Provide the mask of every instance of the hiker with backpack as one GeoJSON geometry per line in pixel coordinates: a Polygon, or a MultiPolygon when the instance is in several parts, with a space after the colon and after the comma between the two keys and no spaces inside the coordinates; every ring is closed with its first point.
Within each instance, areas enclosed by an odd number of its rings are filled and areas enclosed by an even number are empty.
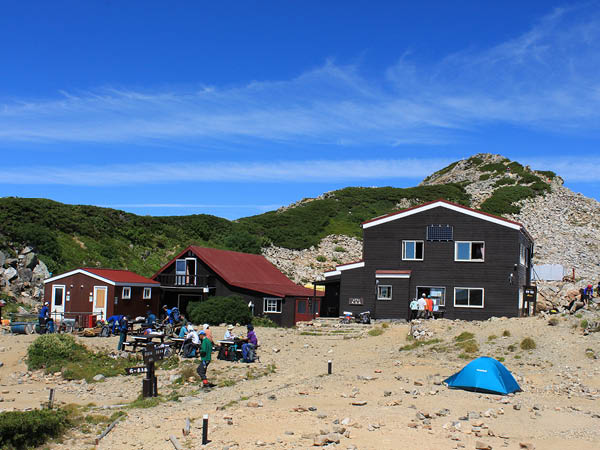
{"type": "Polygon", "coordinates": [[[255,350],[258,344],[257,336],[255,334],[253,325],[249,324],[247,326],[248,333],[247,331],[247,337],[242,340],[246,341],[242,346],[242,350],[243,362],[249,363],[254,362],[255,356],[255,350]]]}
{"type": "Polygon", "coordinates": [[[118,346],[117,348],[119,351],[123,350],[123,344],[126,342],[128,330],[128,322],[129,318],[128,316],[124,316],[119,320],[119,324],[118,328],[120,336],[118,346]]]}
{"type": "Polygon", "coordinates": [[[206,375],[208,366],[211,361],[212,343],[206,338],[206,334],[203,330],[198,333],[200,341],[200,352],[201,362],[197,369],[197,374],[201,377],[204,388],[208,388],[209,384],[206,375]]]}
{"type": "Polygon", "coordinates": [[[183,343],[181,352],[184,358],[191,358],[196,356],[197,349],[200,344],[200,339],[198,334],[194,329],[193,325],[189,325],[187,334],[186,334],[184,343],[183,343]]]}

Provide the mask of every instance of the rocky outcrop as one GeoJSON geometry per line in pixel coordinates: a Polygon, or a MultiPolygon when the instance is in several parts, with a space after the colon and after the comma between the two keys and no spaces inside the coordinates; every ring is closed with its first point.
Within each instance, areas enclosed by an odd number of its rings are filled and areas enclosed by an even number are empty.
{"type": "Polygon", "coordinates": [[[303,250],[292,250],[280,247],[272,246],[263,249],[262,254],[289,278],[296,283],[305,284],[310,281],[323,279],[323,273],[334,269],[336,265],[358,260],[362,258],[362,241],[356,238],[340,235],[330,235],[321,240],[319,246],[303,250]]]}
{"type": "Polygon", "coordinates": [[[0,251],[0,290],[5,292],[14,297],[21,302],[34,305],[41,301],[43,294],[43,281],[51,276],[46,266],[38,257],[33,248],[27,247],[19,251],[16,258],[9,257],[4,253],[0,251]]]}

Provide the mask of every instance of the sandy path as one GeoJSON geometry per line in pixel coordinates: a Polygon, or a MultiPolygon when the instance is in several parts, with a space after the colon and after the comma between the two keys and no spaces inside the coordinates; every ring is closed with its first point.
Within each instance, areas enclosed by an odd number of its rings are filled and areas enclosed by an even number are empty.
{"type": "MultiPolygon", "coordinates": [[[[399,347],[406,344],[408,325],[393,325],[380,336],[344,339],[340,336],[304,336],[297,330],[257,329],[262,346],[260,363],[246,366],[217,360],[210,365],[209,373],[265,367],[275,363],[276,373],[183,398],[178,402],[167,402],[150,409],[128,410],[128,416],[99,444],[98,449],[170,449],[169,435],[174,434],[186,448],[201,448],[201,416],[209,413],[211,443],[204,448],[222,449],[236,442],[241,449],[262,448],[311,448],[314,440],[303,436],[333,429],[335,420],[350,419],[349,436],[328,448],[389,449],[429,449],[474,448],[477,440],[498,448],[518,449],[520,442],[533,443],[537,449],[595,449],[600,447],[600,367],[597,360],[586,357],[585,348],[599,349],[599,335],[582,336],[575,317],[562,318],[558,326],[549,326],[543,318],[507,319],[473,323],[440,320],[427,323],[426,327],[446,345],[453,347],[453,338],[464,331],[474,332],[480,347],[479,354],[506,358],[505,364],[519,379],[524,392],[508,397],[480,394],[448,389],[436,383],[463,367],[467,361],[458,358],[459,351],[433,352],[431,346],[400,352],[399,347]],[[509,352],[507,347],[531,336],[539,347],[535,350],[509,352]],[[184,439],[180,431],[187,417],[195,419],[190,437],[184,439]],[[416,417],[418,412],[431,414],[430,426],[416,417]],[[334,374],[326,375],[328,358],[333,360],[334,374]],[[459,420],[471,411],[482,417],[459,420]],[[367,401],[366,406],[351,406],[352,401],[367,401]],[[444,408],[450,411],[445,417],[434,414],[444,408]],[[452,422],[461,423],[460,431],[452,431],[452,422]],[[471,431],[474,425],[480,427],[481,438],[471,431]],[[500,337],[508,329],[511,337],[500,337]],[[410,428],[409,423],[416,423],[418,428],[410,428]],[[490,335],[500,336],[488,341],[490,335]],[[294,411],[298,406],[307,410],[294,411]]],[[[135,398],[140,390],[141,378],[123,376],[94,384],[84,399],[65,392],[60,394],[59,400],[79,403],[114,404],[135,398]]],[[[17,398],[13,406],[32,404],[39,400],[36,394],[24,394],[23,385],[10,384],[9,372],[25,368],[19,361],[32,337],[3,335],[3,344],[12,351],[0,354],[5,367],[0,368],[0,383],[17,398]]],[[[61,444],[52,444],[49,448],[90,449],[91,436],[75,432],[61,444]]],[[[47,394],[45,382],[33,380],[26,388],[47,394]]],[[[168,374],[159,372],[160,393],[168,392],[168,374]]],[[[95,346],[113,345],[112,340],[90,339],[85,342],[95,346]]],[[[220,336],[224,330],[217,328],[214,336],[220,336]]]]}

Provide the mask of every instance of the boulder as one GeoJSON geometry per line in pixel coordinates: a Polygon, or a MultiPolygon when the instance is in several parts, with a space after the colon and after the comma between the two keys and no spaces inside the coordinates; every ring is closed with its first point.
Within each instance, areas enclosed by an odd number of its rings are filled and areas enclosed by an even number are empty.
{"type": "Polygon", "coordinates": [[[28,268],[21,268],[17,271],[20,279],[24,282],[30,282],[32,279],[33,273],[32,269],[28,268]]]}
{"type": "Polygon", "coordinates": [[[40,261],[38,261],[38,263],[33,270],[33,274],[32,281],[35,283],[40,283],[44,280],[50,277],[50,274],[44,262],[40,261]]]}
{"type": "Polygon", "coordinates": [[[8,282],[12,281],[17,278],[18,274],[17,270],[13,267],[9,267],[4,271],[3,278],[8,282]]]}
{"type": "Polygon", "coordinates": [[[29,252],[25,254],[24,253],[22,261],[23,267],[30,269],[32,269],[37,265],[38,261],[37,255],[33,252],[29,252]]]}

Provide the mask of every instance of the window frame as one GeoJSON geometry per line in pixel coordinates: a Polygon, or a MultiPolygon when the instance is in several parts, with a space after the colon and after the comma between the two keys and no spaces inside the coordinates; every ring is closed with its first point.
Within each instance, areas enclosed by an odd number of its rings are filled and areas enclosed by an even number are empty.
{"type": "Polygon", "coordinates": [[[523,266],[527,266],[527,248],[524,244],[520,243],[519,246],[519,264],[523,266]]]}
{"type": "Polygon", "coordinates": [[[424,259],[424,241],[422,240],[402,240],[402,260],[407,261],[423,261],[424,259]],[[407,242],[411,242],[415,244],[415,258],[410,258],[406,257],[406,244],[407,242]],[[417,250],[416,251],[417,245],[419,242],[422,246],[422,257],[420,258],[416,258],[417,250]]]}
{"type": "Polygon", "coordinates": [[[447,289],[446,286],[432,286],[420,285],[415,287],[416,297],[415,296],[416,299],[420,298],[419,291],[419,289],[429,289],[431,292],[431,289],[439,289],[443,290],[443,296],[441,297],[443,304],[441,303],[437,306],[440,307],[446,308],[445,299],[447,289]]]}
{"type": "Polygon", "coordinates": [[[454,308],[467,308],[484,309],[485,305],[485,289],[476,287],[454,287],[454,308]],[[456,295],[458,289],[464,290],[468,290],[468,295],[467,299],[469,304],[467,305],[456,305],[456,295]],[[482,302],[481,306],[477,305],[471,305],[470,302],[471,290],[477,290],[481,291],[482,297],[482,302]]]}
{"type": "Polygon", "coordinates": [[[377,300],[381,300],[388,301],[392,300],[393,296],[393,289],[392,285],[377,285],[377,300]],[[389,288],[389,297],[383,297],[381,294],[381,289],[383,288],[389,288]]]}
{"type": "Polygon", "coordinates": [[[146,300],[151,299],[152,297],[152,288],[150,287],[144,287],[143,290],[143,299],[146,300]],[[148,295],[147,293],[148,291],[148,295]]]}
{"type": "Polygon", "coordinates": [[[456,262],[473,262],[478,263],[485,262],[485,241],[455,241],[455,245],[454,260],[456,262]],[[470,259],[458,259],[458,252],[459,244],[469,244],[469,251],[470,259]],[[483,244],[482,251],[482,259],[472,259],[473,244],[483,244]]]}
{"type": "Polygon", "coordinates": [[[122,293],[121,298],[124,299],[131,299],[131,294],[132,288],[128,286],[124,286],[122,289],[122,293]],[[126,291],[127,289],[127,293],[126,295],[126,291]]]}
{"type": "Polygon", "coordinates": [[[264,297],[263,300],[263,313],[270,314],[280,314],[282,313],[282,309],[283,299],[278,297],[264,297]],[[270,310],[274,308],[272,308],[272,303],[270,302],[275,302],[275,310],[270,310]],[[278,311],[276,310],[279,309],[278,311]]]}

